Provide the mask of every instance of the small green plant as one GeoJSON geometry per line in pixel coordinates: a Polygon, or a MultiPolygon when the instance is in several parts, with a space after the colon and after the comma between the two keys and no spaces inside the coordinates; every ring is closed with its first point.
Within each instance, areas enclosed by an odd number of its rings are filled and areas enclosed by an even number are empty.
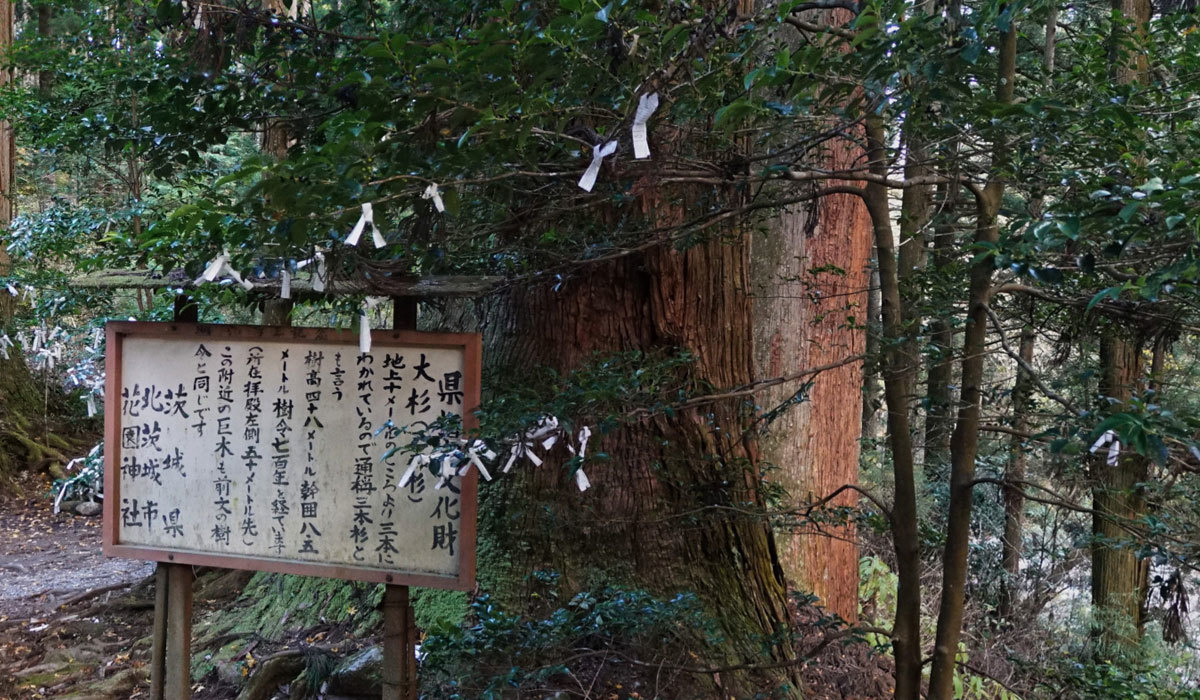
{"type": "Polygon", "coordinates": [[[643,591],[610,587],[576,594],[570,601],[539,619],[508,613],[488,595],[479,596],[470,606],[469,621],[456,628],[444,627],[429,634],[424,640],[422,674],[430,698],[489,700],[509,695],[513,690],[552,687],[582,668],[595,669],[598,662],[662,655],[664,649],[679,652],[701,643],[719,644],[715,622],[704,612],[695,596],[689,593],[661,599],[643,591]]]}
{"type": "Polygon", "coordinates": [[[1083,700],[1099,699],[1110,700],[1200,700],[1200,690],[1185,687],[1167,670],[1158,666],[1127,666],[1106,661],[1086,662],[1073,661],[1059,668],[1052,669],[1046,674],[1040,690],[1052,690],[1056,697],[1083,700]]]}

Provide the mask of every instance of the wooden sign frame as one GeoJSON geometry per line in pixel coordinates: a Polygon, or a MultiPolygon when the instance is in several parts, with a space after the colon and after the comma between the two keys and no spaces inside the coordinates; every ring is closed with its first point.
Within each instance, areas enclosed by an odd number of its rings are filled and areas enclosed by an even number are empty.
{"type": "MultiPolygon", "coordinates": [[[[124,339],[132,336],[155,339],[193,339],[211,341],[301,341],[307,344],[324,344],[358,348],[358,332],[324,328],[112,321],[106,324],[105,432],[103,534],[103,553],[108,556],[152,561],[325,577],[368,582],[469,591],[475,584],[478,478],[474,469],[462,478],[460,499],[459,566],[457,577],[284,559],[267,559],[244,555],[228,555],[123,544],[116,540],[120,501],[122,348],[124,339]]],[[[463,428],[468,430],[478,426],[473,411],[479,406],[482,346],[480,333],[436,333],[396,330],[374,330],[372,334],[372,347],[384,348],[396,346],[414,347],[461,348],[464,354],[463,428]]]]}

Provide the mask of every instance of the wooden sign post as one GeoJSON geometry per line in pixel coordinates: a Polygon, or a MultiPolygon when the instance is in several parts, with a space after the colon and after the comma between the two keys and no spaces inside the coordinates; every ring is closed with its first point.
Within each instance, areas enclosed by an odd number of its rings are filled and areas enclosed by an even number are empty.
{"type": "Polygon", "coordinates": [[[436,479],[423,470],[402,487],[398,482],[413,455],[405,450],[415,435],[449,414],[471,429],[479,399],[480,339],[477,334],[420,333],[412,330],[374,331],[370,353],[359,352],[358,334],[333,329],[115,322],[108,324],[104,549],[107,555],[163,562],[155,623],[152,690],[172,700],[189,697],[191,566],[202,565],[321,576],[388,584],[385,600],[385,698],[412,698],[414,672],[408,585],[467,590],[474,585],[476,474],[472,471],[436,479]]]}
{"type": "MultiPolygon", "coordinates": [[[[384,591],[383,608],[383,633],[384,637],[381,680],[382,688],[381,700],[418,700],[418,685],[415,652],[416,630],[414,610],[408,585],[387,584],[384,591]]],[[[417,330],[418,300],[413,297],[399,297],[393,300],[393,330],[417,330]]]]}

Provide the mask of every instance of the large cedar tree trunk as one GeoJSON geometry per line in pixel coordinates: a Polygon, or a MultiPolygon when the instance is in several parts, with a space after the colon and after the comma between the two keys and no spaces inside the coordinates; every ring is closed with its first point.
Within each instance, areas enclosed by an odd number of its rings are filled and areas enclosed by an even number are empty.
{"type": "MultiPolygon", "coordinates": [[[[865,352],[872,245],[871,219],[862,198],[853,194],[836,194],[786,208],[772,221],[768,233],[753,240],[752,271],[754,302],[754,368],[758,378],[776,377],[834,363],[865,352]]],[[[853,362],[815,376],[807,400],[781,413],[760,440],[761,456],[778,470],[773,477],[786,489],[791,507],[823,499],[845,485],[858,483],[859,452],[865,413],[862,408],[864,385],[863,362],[853,362]]],[[[810,523],[800,523],[799,529],[777,533],[784,569],[792,588],[815,594],[826,609],[851,622],[858,618],[858,549],[853,528],[825,521],[819,516],[810,523]]],[[[860,168],[865,157],[861,133],[828,141],[819,166],[832,171],[860,168]]],[[[800,387],[785,383],[759,395],[758,404],[768,411],[789,401],[800,387]]],[[[819,24],[842,25],[853,19],[847,11],[833,10],[809,16],[819,24]]],[[[854,492],[847,492],[827,505],[831,507],[854,505],[854,492]]]]}
{"type": "MultiPolygon", "coordinates": [[[[753,416],[743,400],[727,400],[702,407],[643,418],[606,436],[593,438],[588,453],[605,452],[609,457],[585,465],[593,488],[580,495],[562,467],[567,455],[561,445],[539,470],[527,464],[506,483],[484,490],[480,530],[490,541],[484,546],[491,577],[504,583],[503,564],[509,564],[508,584],[525,585],[533,568],[556,570],[564,593],[591,585],[623,582],[662,592],[693,590],[717,617],[729,642],[720,661],[759,663],[792,658],[784,577],[770,527],[759,511],[763,505],[757,479],[758,449],[750,426],[753,416]],[[782,644],[768,641],[783,631],[782,644]]],[[[687,379],[691,386],[736,387],[752,381],[754,364],[748,245],[742,236],[703,242],[681,251],[665,246],[585,268],[555,290],[550,284],[511,289],[482,313],[489,376],[520,377],[523,383],[534,381],[537,366],[567,372],[606,354],[623,351],[667,353],[684,348],[696,357],[687,379]]],[[[640,193],[644,216],[659,225],[683,220],[690,193],[647,188],[640,193]]],[[[755,678],[736,680],[721,675],[726,691],[744,693],[789,681],[790,670],[774,669],[755,678]]]]}

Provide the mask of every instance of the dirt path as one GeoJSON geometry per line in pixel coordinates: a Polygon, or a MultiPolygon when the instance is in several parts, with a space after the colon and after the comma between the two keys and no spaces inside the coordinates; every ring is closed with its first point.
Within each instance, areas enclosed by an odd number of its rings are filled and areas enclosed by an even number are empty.
{"type": "Polygon", "coordinates": [[[21,496],[6,494],[0,500],[0,700],[32,700],[51,697],[127,700],[141,696],[145,678],[144,664],[128,652],[134,641],[147,635],[149,611],[127,607],[104,619],[93,612],[95,604],[148,587],[138,586],[154,569],[146,562],[105,558],[101,552],[101,518],[52,512],[48,480],[35,475],[20,482],[21,496]]]}
{"type": "Polygon", "coordinates": [[[124,583],[136,583],[153,572],[153,564],[139,561],[106,558],[101,552],[101,520],[99,516],[89,517],[52,512],[52,500],[46,496],[50,485],[44,477],[36,476],[21,483],[24,498],[0,500],[0,621],[22,618],[38,618],[78,593],[124,583]]]}

